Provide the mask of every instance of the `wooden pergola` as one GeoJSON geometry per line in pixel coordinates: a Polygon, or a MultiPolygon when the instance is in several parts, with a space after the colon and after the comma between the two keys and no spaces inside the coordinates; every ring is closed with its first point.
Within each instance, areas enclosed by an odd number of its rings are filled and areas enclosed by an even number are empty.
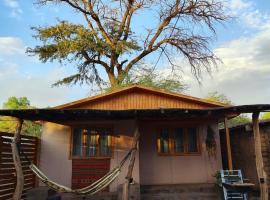
{"type": "MultiPolygon", "coordinates": [[[[164,108],[160,109],[143,109],[121,110],[105,110],[83,109],[35,109],[13,110],[0,110],[0,115],[14,117],[18,119],[17,129],[13,139],[12,146],[13,157],[17,178],[17,183],[13,198],[15,200],[20,200],[24,183],[24,179],[17,145],[20,141],[20,134],[23,122],[23,120],[44,121],[52,122],[62,124],[67,124],[72,121],[77,120],[109,120],[116,119],[114,120],[131,119],[141,119],[146,120],[155,117],[155,119],[189,119],[198,118],[202,119],[207,118],[214,118],[224,122],[224,126],[226,131],[226,138],[228,159],[229,169],[233,169],[233,165],[231,153],[230,137],[228,125],[228,119],[237,116],[242,113],[252,113],[253,129],[255,144],[256,165],[258,178],[260,186],[261,200],[268,200],[268,194],[267,177],[264,170],[262,153],[261,150],[261,139],[259,127],[259,116],[260,112],[265,112],[270,111],[270,104],[260,104],[256,105],[250,105],[234,106],[205,109],[168,109],[164,108]]],[[[132,178],[132,173],[139,136],[140,134],[138,128],[136,128],[134,133],[133,142],[133,148],[134,150],[131,155],[131,160],[126,177],[126,181],[124,184],[122,199],[127,200],[129,199],[129,185],[132,178]]]]}

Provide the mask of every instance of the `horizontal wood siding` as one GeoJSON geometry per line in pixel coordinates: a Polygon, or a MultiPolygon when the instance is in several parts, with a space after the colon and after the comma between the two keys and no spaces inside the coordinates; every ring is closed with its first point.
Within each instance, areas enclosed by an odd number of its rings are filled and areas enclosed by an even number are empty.
{"type": "Polygon", "coordinates": [[[90,159],[73,159],[72,162],[72,187],[73,189],[77,189],[85,187],[96,181],[102,177],[109,172],[110,168],[110,159],[92,159],[88,158],[90,159]]]}
{"type": "Polygon", "coordinates": [[[195,109],[206,108],[210,106],[203,103],[196,102],[196,103],[186,99],[181,99],[176,97],[159,94],[141,91],[128,91],[128,92],[116,95],[104,97],[93,101],[84,103],[85,104],[76,105],[76,108],[100,109],[107,110],[105,109],[116,110],[139,109],[149,109],[170,108],[191,108],[195,109]]]}
{"type": "MultiPolygon", "coordinates": [[[[14,165],[12,156],[11,145],[10,146],[13,135],[14,134],[0,132],[0,200],[7,200],[12,199],[12,196],[15,189],[16,183],[16,178],[14,165]]],[[[26,136],[22,135],[21,138],[21,148],[30,159],[32,162],[36,163],[37,159],[38,139],[35,137],[26,136]]],[[[28,163],[26,159],[21,155],[21,160],[24,177],[25,181],[24,184],[24,188],[22,198],[25,199],[27,190],[35,187],[36,181],[35,176],[32,172],[28,167],[28,163]]]]}

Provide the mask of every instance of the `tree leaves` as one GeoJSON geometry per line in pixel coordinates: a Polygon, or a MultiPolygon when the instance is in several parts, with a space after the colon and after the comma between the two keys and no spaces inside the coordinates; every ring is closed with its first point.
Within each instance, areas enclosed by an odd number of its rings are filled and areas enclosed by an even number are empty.
{"type": "MultiPolygon", "coordinates": [[[[3,104],[3,108],[6,109],[27,109],[34,108],[34,107],[30,105],[30,101],[26,98],[28,97],[18,97],[18,98],[13,96],[13,97],[8,98],[8,100],[3,104]]],[[[29,121],[25,120],[23,124],[22,130],[23,134],[35,136],[40,137],[41,133],[41,125],[34,122],[29,121]]],[[[17,122],[18,121],[11,117],[0,117],[0,131],[14,133],[16,129],[17,122]]]]}

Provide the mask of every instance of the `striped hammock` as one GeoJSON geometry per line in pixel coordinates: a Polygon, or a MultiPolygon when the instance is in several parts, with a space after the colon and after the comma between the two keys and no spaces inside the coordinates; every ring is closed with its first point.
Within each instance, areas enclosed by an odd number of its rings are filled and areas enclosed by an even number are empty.
{"type": "MultiPolygon", "coordinates": [[[[72,189],[65,186],[59,184],[49,179],[35,164],[31,163],[29,167],[38,178],[47,186],[51,189],[58,192],[65,193],[71,193],[83,195],[93,195],[98,192],[104,189],[105,188],[116,179],[116,177],[120,174],[122,166],[124,165],[126,161],[129,157],[134,149],[131,149],[126,155],[123,159],[118,166],[101,178],[90,185],[86,187],[79,189],[72,189]]],[[[28,157],[22,152],[26,158],[28,157]]]]}

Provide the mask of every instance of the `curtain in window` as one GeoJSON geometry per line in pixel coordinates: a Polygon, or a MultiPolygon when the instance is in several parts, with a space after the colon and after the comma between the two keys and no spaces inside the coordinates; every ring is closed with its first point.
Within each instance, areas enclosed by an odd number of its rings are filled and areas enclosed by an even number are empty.
{"type": "Polygon", "coordinates": [[[196,128],[188,128],[188,152],[198,152],[197,141],[197,132],[196,128]]]}
{"type": "Polygon", "coordinates": [[[100,135],[100,156],[109,156],[111,155],[110,148],[110,134],[109,130],[103,130],[100,135]]]}
{"type": "Polygon", "coordinates": [[[83,131],[80,129],[74,129],[73,132],[73,156],[82,156],[82,137],[83,131]]]}
{"type": "Polygon", "coordinates": [[[173,134],[174,148],[174,152],[177,153],[183,153],[184,151],[184,132],[182,128],[179,128],[175,129],[173,134]]]}
{"type": "Polygon", "coordinates": [[[168,129],[162,129],[161,132],[160,136],[159,147],[160,153],[169,153],[169,133],[168,129]]]}
{"type": "Polygon", "coordinates": [[[99,136],[97,131],[93,129],[88,129],[87,132],[87,137],[86,141],[87,139],[86,150],[87,148],[86,152],[86,156],[89,157],[94,157],[98,155],[98,142],[99,136]]]}

